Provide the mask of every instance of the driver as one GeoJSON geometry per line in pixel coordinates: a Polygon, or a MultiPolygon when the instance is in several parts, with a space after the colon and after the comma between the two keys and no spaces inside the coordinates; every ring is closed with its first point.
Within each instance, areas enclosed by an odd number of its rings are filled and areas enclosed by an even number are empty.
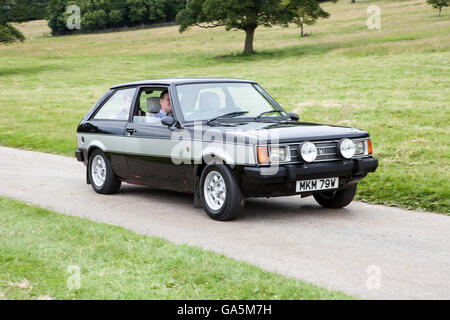
{"type": "Polygon", "coordinates": [[[160,118],[164,118],[168,116],[173,116],[173,113],[171,104],[169,96],[168,90],[165,90],[161,93],[160,98],[161,110],[157,113],[153,115],[153,117],[160,118]]]}

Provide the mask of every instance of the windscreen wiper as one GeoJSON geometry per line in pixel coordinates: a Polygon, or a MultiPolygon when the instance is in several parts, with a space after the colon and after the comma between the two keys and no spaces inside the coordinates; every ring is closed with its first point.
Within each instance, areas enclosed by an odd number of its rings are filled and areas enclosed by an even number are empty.
{"type": "Polygon", "coordinates": [[[255,119],[255,120],[260,118],[264,115],[274,113],[276,112],[281,114],[283,112],[279,110],[269,110],[271,111],[266,111],[259,114],[255,119]]]}
{"type": "Polygon", "coordinates": [[[216,117],[207,121],[206,123],[209,124],[212,122],[222,118],[228,117],[237,116],[249,113],[249,111],[234,111],[236,112],[232,112],[222,115],[216,117]]]}

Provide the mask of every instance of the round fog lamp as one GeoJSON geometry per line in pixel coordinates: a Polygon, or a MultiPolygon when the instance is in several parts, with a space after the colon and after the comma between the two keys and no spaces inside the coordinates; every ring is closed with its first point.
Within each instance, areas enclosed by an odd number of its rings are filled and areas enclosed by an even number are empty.
{"type": "Polygon", "coordinates": [[[339,152],[342,157],[348,159],[352,158],[355,155],[356,147],[355,143],[350,139],[344,139],[339,142],[338,147],[339,152]]]}
{"type": "Polygon", "coordinates": [[[304,142],[304,143],[300,145],[299,150],[300,151],[299,154],[300,155],[302,160],[309,163],[309,162],[313,162],[317,157],[317,148],[314,143],[310,142],[304,142]]]}

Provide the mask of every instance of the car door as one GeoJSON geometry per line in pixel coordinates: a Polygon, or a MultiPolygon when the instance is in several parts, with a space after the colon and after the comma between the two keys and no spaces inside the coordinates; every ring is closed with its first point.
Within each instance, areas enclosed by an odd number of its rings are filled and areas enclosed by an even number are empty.
{"type": "Polygon", "coordinates": [[[130,119],[126,126],[124,134],[124,146],[127,157],[129,169],[133,182],[159,188],[180,191],[190,191],[189,187],[186,181],[185,173],[186,165],[173,163],[171,155],[173,149],[180,142],[171,138],[176,130],[184,130],[180,128],[172,130],[167,126],[161,123],[161,119],[154,117],[140,105],[147,115],[143,116],[134,115],[130,119]]]}
{"type": "Polygon", "coordinates": [[[129,178],[128,166],[124,152],[124,133],[127,124],[132,103],[136,88],[126,88],[115,90],[110,96],[83,125],[81,129],[83,142],[87,146],[100,148],[109,158],[111,162],[112,168],[116,175],[121,179],[125,179],[129,178]]]}

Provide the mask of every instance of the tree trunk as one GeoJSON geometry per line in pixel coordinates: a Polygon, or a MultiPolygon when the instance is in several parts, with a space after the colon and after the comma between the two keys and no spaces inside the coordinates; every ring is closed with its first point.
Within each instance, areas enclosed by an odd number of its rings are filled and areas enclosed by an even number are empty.
{"type": "Polygon", "coordinates": [[[304,37],[304,29],[303,18],[300,18],[300,23],[301,33],[301,37],[304,37]]]}
{"type": "Polygon", "coordinates": [[[442,7],[439,7],[439,18],[441,15],[441,11],[442,7]]]}
{"type": "Polygon", "coordinates": [[[244,51],[245,54],[253,54],[254,52],[253,45],[254,35],[256,27],[252,26],[250,27],[249,27],[244,31],[246,31],[246,35],[244,51]]]}
{"type": "Polygon", "coordinates": [[[355,3],[355,0],[351,0],[351,3],[355,3]]]}

